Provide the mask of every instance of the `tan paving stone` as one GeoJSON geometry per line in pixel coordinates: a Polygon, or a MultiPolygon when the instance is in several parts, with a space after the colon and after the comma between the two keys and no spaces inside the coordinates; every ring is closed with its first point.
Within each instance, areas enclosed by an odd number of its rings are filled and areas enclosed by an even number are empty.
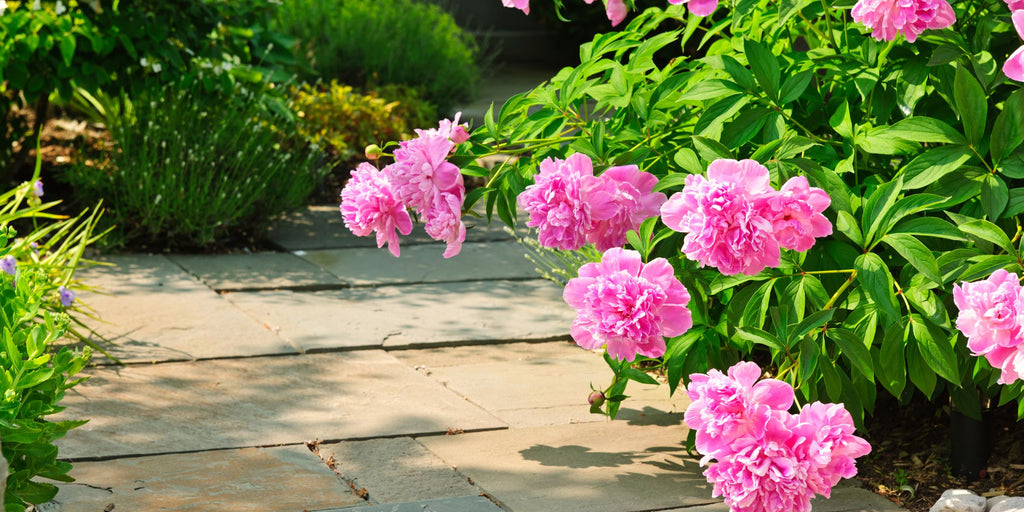
{"type": "Polygon", "coordinates": [[[77,462],[71,473],[78,481],[72,484],[61,484],[59,493],[48,509],[58,505],[61,512],[98,512],[103,510],[130,511],[178,511],[285,512],[357,505],[366,503],[353,493],[344,482],[304,446],[299,447],[255,448],[153,456],[92,462],[77,462]]]}
{"type": "Polygon", "coordinates": [[[78,274],[80,280],[109,294],[82,293],[79,298],[97,313],[102,322],[82,318],[113,345],[97,339],[99,344],[125,362],[143,362],[296,353],[296,348],[232,305],[222,297],[199,282],[163,255],[123,255],[105,258],[116,266],[90,268],[78,274]]]}
{"type": "Polygon", "coordinates": [[[225,294],[226,298],[303,350],[372,347],[397,347],[464,343],[486,341],[513,341],[567,336],[575,313],[561,299],[561,288],[549,281],[532,280],[431,284],[299,293],[287,291],[225,294]]]}
{"type": "Polygon", "coordinates": [[[349,441],[333,444],[322,444],[319,448],[321,455],[329,460],[332,456],[338,470],[358,488],[366,488],[371,503],[386,504],[476,495],[480,493],[480,489],[469,483],[464,475],[457,472],[418,442],[408,437],[378,439],[362,441],[349,441]]]}
{"type": "MultiPolygon", "coordinates": [[[[907,510],[866,489],[860,488],[858,482],[854,481],[841,482],[832,492],[830,500],[820,496],[812,500],[812,512],[899,512],[907,510]]],[[[730,512],[729,507],[720,501],[716,504],[693,507],[674,508],[663,512],[730,512]]]]}
{"type": "Polygon", "coordinates": [[[643,511],[714,503],[709,487],[696,460],[687,455],[683,445],[687,430],[678,426],[635,426],[623,421],[616,421],[466,434],[457,436],[422,437],[418,440],[514,512],[547,511],[616,512],[643,511]]]}
{"type": "MultiPolygon", "coordinates": [[[[592,386],[602,390],[610,381],[612,373],[599,354],[585,350],[570,342],[520,343],[496,346],[470,347],[448,347],[392,352],[397,358],[479,405],[515,428],[583,422],[605,421],[604,415],[590,414],[587,400],[592,386]]],[[[623,402],[618,418],[637,422],[678,423],[689,402],[684,392],[670,398],[667,384],[656,386],[630,382],[626,391],[630,398],[623,402]],[[678,413],[666,418],[657,418],[670,413],[678,413]]]]}
{"type": "Polygon", "coordinates": [[[445,432],[450,428],[467,430],[505,427],[502,422],[379,350],[342,353],[203,361],[142,366],[89,368],[84,372],[92,377],[69,392],[62,403],[67,409],[56,418],[88,418],[89,423],[71,432],[59,442],[62,457],[75,459],[298,443],[315,439],[335,440],[445,432]]]}
{"type": "Polygon", "coordinates": [[[305,260],[290,253],[263,252],[250,254],[171,255],[167,257],[202,281],[207,287],[218,290],[337,287],[345,284],[342,280],[305,260]]]}
{"type": "Polygon", "coordinates": [[[446,259],[442,256],[444,245],[414,245],[402,248],[401,258],[395,258],[388,253],[375,248],[364,248],[299,251],[301,257],[353,285],[402,284],[478,280],[509,279],[526,279],[539,277],[533,264],[525,258],[526,250],[517,242],[495,242],[491,243],[466,243],[457,257],[446,259]]]}
{"type": "MultiPolygon", "coordinates": [[[[361,247],[376,247],[376,237],[356,237],[345,227],[337,206],[311,206],[306,209],[283,216],[269,229],[268,238],[270,242],[287,251],[361,247]]],[[[495,217],[495,222],[487,226],[486,219],[466,216],[464,220],[467,225],[467,241],[474,242],[505,240],[511,239],[503,230],[503,225],[495,217]]],[[[416,224],[411,234],[402,237],[403,249],[408,245],[420,243],[432,244],[442,252],[445,244],[433,240],[426,234],[421,224],[416,224]]]]}

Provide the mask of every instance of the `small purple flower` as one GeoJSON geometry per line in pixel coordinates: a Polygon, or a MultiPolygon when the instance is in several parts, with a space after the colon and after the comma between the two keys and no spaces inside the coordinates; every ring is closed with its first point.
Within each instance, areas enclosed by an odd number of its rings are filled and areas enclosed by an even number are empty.
{"type": "Polygon", "coordinates": [[[66,307],[69,307],[76,298],[76,294],[71,290],[62,285],[59,288],[59,294],[61,303],[66,307]]]}
{"type": "Polygon", "coordinates": [[[10,275],[14,276],[16,273],[17,263],[15,259],[12,255],[7,255],[0,259],[0,270],[10,275]]]}
{"type": "Polygon", "coordinates": [[[36,197],[42,197],[44,194],[43,184],[42,181],[37,179],[33,184],[32,188],[33,192],[36,197]]]}

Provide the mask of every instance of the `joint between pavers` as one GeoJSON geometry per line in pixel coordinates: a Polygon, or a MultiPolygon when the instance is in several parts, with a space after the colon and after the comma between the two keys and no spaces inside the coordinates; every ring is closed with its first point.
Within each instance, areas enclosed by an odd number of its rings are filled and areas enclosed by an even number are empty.
{"type": "Polygon", "coordinates": [[[267,292],[274,291],[311,292],[344,290],[353,288],[358,286],[345,282],[340,283],[324,284],[316,284],[285,286],[261,286],[230,288],[219,288],[211,287],[209,288],[219,294],[240,293],[267,292]]]}
{"type": "Polygon", "coordinates": [[[387,352],[415,350],[437,348],[451,348],[458,347],[502,345],[519,343],[536,344],[564,341],[572,341],[571,334],[560,334],[560,335],[532,338],[513,339],[503,338],[459,340],[416,343],[399,345],[385,345],[381,348],[387,352]]]}

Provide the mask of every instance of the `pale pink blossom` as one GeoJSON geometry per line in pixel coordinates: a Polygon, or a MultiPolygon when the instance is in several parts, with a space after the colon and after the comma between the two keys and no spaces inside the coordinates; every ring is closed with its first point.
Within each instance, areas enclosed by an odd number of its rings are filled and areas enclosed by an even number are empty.
{"type": "Polygon", "coordinates": [[[853,478],[857,473],[855,459],[870,453],[872,447],[863,439],[854,435],[855,427],[850,413],[840,404],[824,404],[820,402],[814,402],[803,407],[798,414],[790,416],[786,423],[793,436],[790,445],[799,458],[808,463],[807,485],[810,491],[830,498],[830,490],[843,478],[853,478]]]}
{"type": "Polygon", "coordinates": [[[984,281],[954,285],[953,290],[954,303],[960,311],[955,325],[967,338],[967,346],[975,356],[984,356],[992,366],[1001,370],[999,384],[1009,384],[1020,378],[1024,371],[1024,359],[1020,355],[1023,341],[1022,324],[1024,317],[1024,299],[1018,277],[1002,269],[998,269],[984,281]]]}
{"type": "Polygon", "coordinates": [[[661,208],[662,220],[671,229],[686,233],[682,249],[688,258],[716,268],[725,275],[743,274],[755,275],[767,267],[779,266],[781,256],[779,244],[773,234],[773,222],[757,207],[759,200],[776,192],[770,185],[768,170],[754,160],[739,161],[720,159],[709,164],[707,179],[699,175],[687,176],[683,190],[673,195],[661,208]]]}
{"type": "Polygon", "coordinates": [[[517,199],[518,206],[530,214],[527,226],[537,228],[540,243],[546,247],[568,250],[576,250],[583,246],[594,221],[608,219],[616,213],[616,206],[609,195],[596,193],[590,198],[589,190],[600,187],[600,182],[594,177],[592,163],[589,157],[581,153],[575,153],[565,160],[549,158],[540,163],[540,173],[534,176],[535,184],[529,185],[517,199]]]}
{"type": "Polygon", "coordinates": [[[721,458],[730,453],[736,440],[747,436],[759,439],[764,435],[766,426],[773,411],[786,411],[793,404],[794,394],[791,386],[779,380],[767,379],[757,382],[763,372],[755,362],[740,362],[730,368],[726,374],[714,369],[705,374],[690,374],[690,384],[685,388],[691,402],[685,413],[684,420],[689,427],[696,431],[696,449],[705,455],[704,462],[712,458],[721,458]]]}
{"type": "MultiPolygon", "coordinates": [[[[1002,68],[1005,75],[1013,80],[1024,82],[1024,45],[1022,45],[1008,57],[1002,68]]],[[[1018,0],[1019,10],[1015,10],[1012,15],[1012,20],[1017,33],[1020,38],[1024,41],[1024,0],[1018,0]]]]}
{"type": "Polygon", "coordinates": [[[802,176],[796,176],[787,181],[778,193],[770,194],[763,198],[759,205],[762,209],[762,214],[772,222],[774,236],[781,247],[802,252],[810,249],[815,244],[815,238],[832,234],[832,223],[821,213],[830,206],[831,199],[824,190],[816,187],[810,187],[806,178],[802,176]]]}
{"type": "Polygon", "coordinates": [[[713,13],[717,8],[719,1],[717,0],[669,0],[669,3],[674,5],[687,4],[689,11],[696,16],[705,17],[713,13]]]}
{"type": "Polygon", "coordinates": [[[690,299],[688,292],[675,276],[673,268],[664,258],[658,258],[644,265],[638,252],[613,247],[604,253],[601,262],[584,264],[579,271],[579,277],[569,280],[562,294],[567,303],[578,312],[571,328],[571,336],[583,348],[594,349],[605,347],[609,356],[618,360],[633,361],[637,355],[660,357],[666,350],[664,337],[680,336],[692,326],[691,312],[686,307],[690,299]]]}
{"type": "Polygon", "coordinates": [[[938,30],[952,26],[956,20],[955,13],[947,0],[859,0],[851,12],[852,18],[872,30],[871,35],[877,40],[893,41],[901,32],[909,42],[914,42],[918,36],[926,30],[938,30]]]}
{"type": "Polygon", "coordinates": [[[429,236],[436,240],[443,241],[448,244],[443,256],[447,258],[453,257],[459,253],[466,236],[466,227],[461,218],[464,195],[459,190],[455,193],[443,192],[436,195],[430,209],[424,214],[425,229],[429,236]]]}
{"type": "Polygon", "coordinates": [[[385,168],[396,200],[422,213],[429,209],[436,194],[440,192],[449,192],[456,188],[461,176],[459,168],[446,160],[454,146],[448,135],[434,129],[429,130],[417,130],[418,137],[400,143],[400,147],[394,151],[395,162],[385,168]]]}
{"type": "Polygon", "coordinates": [[[364,162],[351,172],[351,176],[341,192],[342,203],[339,207],[345,224],[356,236],[366,236],[376,231],[377,247],[382,247],[386,241],[389,249],[396,258],[401,254],[397,232],[407,236],[412,230],[411,218],[404,204],[395,198],[386,172],[378,170],[371,165],[364,162]]]}
{"type": "Polygon", "coordinates": [[[528,15],[530,11],[529,6],[529,0],[502,0],[502,4],[506,7],[519,9],[528,15]]]}
{"type": "Polygon", "coordinates": [[[614,214],[606,219],[594,221],[587,233],[587,241],[594,244],[597,249],[602,252],[613,247],[618,247],[626,244],[626,233],[631,230],[637,230],[644,220],[658,215],[661,206],[667,199],[663,193],[652,191],[658,180],[653,174],[641,171],[634,165],[608,168],[598,178],[599,186],[589,189],[591,198],[602,195],[598,202],[603,203],[609,200],[614,204],[614,214]]]}

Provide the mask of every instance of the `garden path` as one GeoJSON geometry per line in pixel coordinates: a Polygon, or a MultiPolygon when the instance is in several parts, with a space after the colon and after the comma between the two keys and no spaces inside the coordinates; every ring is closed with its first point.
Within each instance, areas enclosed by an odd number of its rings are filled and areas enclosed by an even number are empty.
{"type": "MultiPolygon", "coordinates": [[[[75,483],[62,484],[59,496],[40,510],[75,512],[160,510],[394,512],[576,511],[647,511],[726,512],[683,447],[685,394],[670,398],[666,387],[631,384],[628,399],[615,422],[589,413],[586,399],[592,383],[603,386],[610,375],[600,356],[567,341],[572,312],[562,301],[559,286],[537,278],[518,245],[497,227],[474,227],[460,257],[442,260],[443,246],[416,234],[404,244],[401,260],[346,232],[335,207],[313,207],[280,221],[270,235],[281,252],[221,255],[123,255],[106,258],[113,266],[83,270],[80,278],[111,293],[80,295],[107,323],[94,325],[126,365],[117,367],[98,355],[85,373],[91,378],[67,393],[61,417],[91,419],[59,442],[62,457],[73,460],[75,483]]],[[[900,511],[883,498],[853,484],[836,488],[832,500],[816,500],[815,511],[900,511]]]]}

